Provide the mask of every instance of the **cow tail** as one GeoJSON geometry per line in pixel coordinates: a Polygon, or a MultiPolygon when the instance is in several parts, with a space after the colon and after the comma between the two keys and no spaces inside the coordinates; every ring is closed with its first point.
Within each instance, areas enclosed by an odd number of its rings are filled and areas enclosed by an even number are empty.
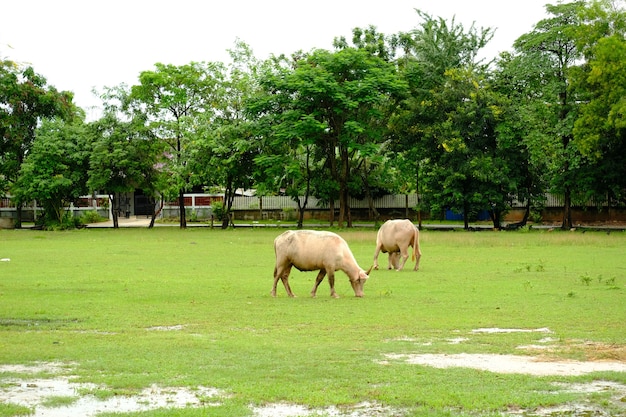
{"type": "Polygon", "coordinates": [[[418,230],[419,229],[415,228],[414,233],[413,242],[412,261],[415,261],[416,257],[416,251],[420,250],[419,249],[419,239],[418,230]]]}

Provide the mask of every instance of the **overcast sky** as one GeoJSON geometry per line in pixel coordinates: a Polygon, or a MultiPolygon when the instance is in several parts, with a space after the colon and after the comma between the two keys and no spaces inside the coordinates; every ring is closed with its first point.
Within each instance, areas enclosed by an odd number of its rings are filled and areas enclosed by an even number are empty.
{"type": "Polygon", "coordinates": [[[181,65],[194,61],[228,61],[227,49],[232,47],[237,38],[249,44],[258,58],[314,48],[332,49],[332,40],[338,36],[349,37],[353,28],[374,25],[381,33],[390,34],[410,30],[421,24],[416,9],[463,24],[466,29],[472,26],[495,28],[495,36],[483,53],[493,58],[503,51],[511,50],[513,41],[530,30],[540,20],[546,17],[545,4],[557,1],[537,0],[514,1],[508,0],[325,0],[308,1],[288,0],[178,0],[174,1],[156,0],[0,0],[0,57],[32,65],[36,72],[46,77],[49,84],[61,89],[75,92],[75,102],[86,110],[101,103],[92,93],[93,89],[101,90],[103,86],[136,85],[139,72],[154,69],[154,63],[181,65]]]}

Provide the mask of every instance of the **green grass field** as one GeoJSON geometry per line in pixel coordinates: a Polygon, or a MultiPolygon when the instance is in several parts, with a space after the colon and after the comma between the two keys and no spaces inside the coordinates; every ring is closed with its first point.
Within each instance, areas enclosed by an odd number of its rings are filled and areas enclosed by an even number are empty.
{"type": "MultiPolygon", "coordinates": [[[[366,402],[383,408],[378,415],[433,416],[499,416],[523,409],[527,416],[544,407],[586,401],[611,415],[626,415],[626,405],[611,400],[609,393],[586,394],[559,388],[555,383],[587,383],[596,379],[626,384],[626,373],[606,371],[576,376],[539,376],[490,372],[460,367],[443,369],[386,360],[388,354],[464,353],[539,355],[545,360],[612,361],[626,363],[626,232],[421,232],[422,257],[420,272],[413,272],[410,258],[404,271],[372,270],[363,298],[356,298],[344,273],[337,272],[336,289],[341,298],[332,300],[326,280],[320,286],[317,299],[308,297],[317,273],[292,271],[290,283],[298,298],[289,299],[280,283],[277,298],[270,297],[274,264],[273,239],[283,231],[275,229],[222,230],[205,228],[158,227],[154,229],[91,229],[63,232],[0,229],[0,325],[0,366],[59,362],[73,381],[94,383],[97,387],[80,394],[104,397],[132,395],[148,387],[213,387],[222,391],[219,403],[197,408],[162,408],[133,414],[111,413],[101,415],[182,416],[253,416],[253,408],[271,404],[298,405],[328,412],[330,406],[349,411],[366,402]],[[534,331],[503,333],[474,332],[483,328],[532,330],[548,328],[550,333],[534,331]],[[548,344],[550,348],[539,352],[524,350],[519,346],[548,344]]],[[[372,263],[376,233],[375,229],[337,230],[348,242],[360,266],[367,270],[372,263]]],[[[17,405],[0,400],[0,416],[26,415],[34,409],[17,405]]],[[[11,378],[23,378],[23,373],[0,371],[0,390],[9,388],[11,378]]],[[[67,403],[61,398],[55,400],[60,408],[67,403]]],[[[43,371],[37,377],[56,377],[43,371]]],[[[385,267],[386,255],[378,260],[385,267]]]]}

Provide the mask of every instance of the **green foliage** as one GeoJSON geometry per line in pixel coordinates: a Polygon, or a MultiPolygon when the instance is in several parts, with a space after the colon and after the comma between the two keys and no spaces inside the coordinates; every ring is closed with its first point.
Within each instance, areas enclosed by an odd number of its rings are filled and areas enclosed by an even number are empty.
{"type": "Polygon", "coordinates": [[[81,218],[81,222],[86,224],[87,223],[95,223],[104,221],[109,220],[99,215],[99,213],[95,210],[89,210],[83,212],[81,218]]]}
{"type": "Polygon", "coordinates": [[[85,134],[84,124],[80,123],[68,123],[58,119],[52,121],[45,121],[39,129],[31,150],[22,165],[19,178],[14,189],[14,193],[20,203],[37,199],[44,208],[44,223],[49,224],[68,224],[72,223],[64,221],[65,210],[71,202],[75,201],[82,195],[87,194],[87,176],[90,146],[85,134]]]}
{"type": "Polygon", "coordinates": [[[227,214],[224,207],[224,203],[220,201],[214,201],[211,205],[212,212],[214,217],[220,221],[224,220],[227,214]]]}
{"type": "Polygon", "coordinates": [[[56,408],[69,406],[79,400],[79,397],[73,396],[51,396],[44,399],[46,400],[42,402],[42,406],[48,408],[56,408]]]}
{"type": "Polygon", "coordinates": [[[0,416],[8,416],[12,417],[23,416],[29,416],[33,414],[33,410],[31,408],[17,405],[9,403],[0,403],[0,416]]]}
{"type": "Polygon", "coordinates": [[[105,115],[95,123],[43,123],[44,119],[81,117],[71,105],[71,94],[57,91],[31,68],[21,68],[10,61],[0,61],[0,196],[9,192],[22,203],[32,197],[47,203],[46,215],[60,224],[63,206],[73,199],[72,192],[98,190],[110,194],[115,206],[115,194],[141,188],[148,196],[162,195],[169,201],[179,199],[181,227],[186,223],[181,195],[192,189],[210,186],[224,193],[226,213],[238,188],[256,188],[261,196],[283,192],[302,205],[311,194],[329,203],[339,202],[340,226],[348,219],[349,196],[372,198],[387,192],[420,193],[420,208],[437,212],[450,208],[468,218],[482,210],[488,210],[496,228],[514,199],[526,202],[529,213],[541,207],[546,191],[564,195],[563,229],[572,226],[570,207],[593,198],[622,203],[626,195],[625,49],[626,13],[619,3],[602,0],[545,5],[548,16],[515,41],[512,52],[503,53],[494,65],[479,59],[481,49],[494,37],[494,29],[463,25],[417,11],[418,24],[412,30],[386,36],[373,26],[353,29],[352,39],[336,38],[333,51],[317,49],[259,61],[245,42],[237,41],[231,51],[229,64],[196,62],[178,66],[156,63],[154,70],[141,72],[137,86],[108,88],[102,96],[105,115]],[[89,167],[77,163],[78,148],[87,144],[89,167]],[[88,190],[83,189],[85,168],[89,174],[88,190]]]}
{"type": "Polygon", "coordinates": [[[148,131],[150,138],[160,141],[163,146],[166,157],[162,161],[161,171],[168,173],[162,184],[162,193],[169,195],[176,193],[179,198],[180,227],[186,227],[185,212],[181,197],[186,190],[191,187],[193,171],[189,169],[196,166],[193,161],[201,125],[211,120],[216,111],[215,104],[221,100],[224,87],[221,83],[223,76],[223,65],[219,63],[201,63],[193,62],[186,65],[176,66],[157,63],[154,71],[143,71],[139,77],[140,83],[131,87],[127,102],[132,114],[143,122],[148,131]]]}
{"type": "MultiPolygon", "coordinates": [[[[75,110],[71,102],[72,94],[68,92],[59,92],[52,86],[47,85],[47,80],[41,75],[36,73],[32,67],[23,68],[10,61],[0,60],[0,196],[10,193],[16,195],[23,191],[24,185],[16,186],[25,158],[30,156],[37,128],[43,120],[58,117],[69,119],[74,115],[75,110]]],[[[17,218],[18,228],[21,224],[21,218],[17,218]]]]}
{"type": "MultiPolygon", "coordinates": [[[[394,65],[373,54],[367,49],[344,46],[337,51],[315,50],[295,61],[292,69],[280,62],[275,66],[266,68],[260,81],[264,93],[250,103],[250,109],[260,115],[268,114],[262,118],[261,127],[272,126],[271,130],[265,130],[269,140],[270,156],[261,155],[257,160],[268,176],[288,186],[295,184],[294,192],[310,188],[313,176],[326,178],[338,186],[338,194],[327,196],[333,199],[338,198],[340,202],[340,224],[349,218],[346,211],[352,177],[357,177],[354,167],[365,164],[368,159],[380,154],[387,134],[387,126],[385,121],[397,100],[405,95],[406,85],[397,75],[394,65]]],[[[324,196],[326,190],[313,190],[314,195],[324,196]]]]}

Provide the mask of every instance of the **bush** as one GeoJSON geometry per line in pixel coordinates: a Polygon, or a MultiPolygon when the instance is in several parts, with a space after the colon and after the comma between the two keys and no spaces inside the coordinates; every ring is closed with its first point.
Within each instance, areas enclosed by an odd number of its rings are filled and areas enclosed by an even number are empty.
{"type": "Polygon", "coordinates": [[[107,219],[99,215],[97,211],[95,210],[84,211],[81,217],[81,221],[84,223],[94,223],[106,221],[107,219]]]}
{"type": "Polygon", "coordinates": [[[66,210],[60,223],[54,216],[50,216],[44,211],[43,215],[36,224],[46,230],[62,230],[75,229],[83,224],[80,218],[74,216],[72,212],[66,210]]]}
{"type": "Polygon", "coordinates": [[[223,202],[217,201],[213,202],[211,206],[213,214],[217,220],[222,221],[223,221],[225,214],[225,210],[223,202]]]}

